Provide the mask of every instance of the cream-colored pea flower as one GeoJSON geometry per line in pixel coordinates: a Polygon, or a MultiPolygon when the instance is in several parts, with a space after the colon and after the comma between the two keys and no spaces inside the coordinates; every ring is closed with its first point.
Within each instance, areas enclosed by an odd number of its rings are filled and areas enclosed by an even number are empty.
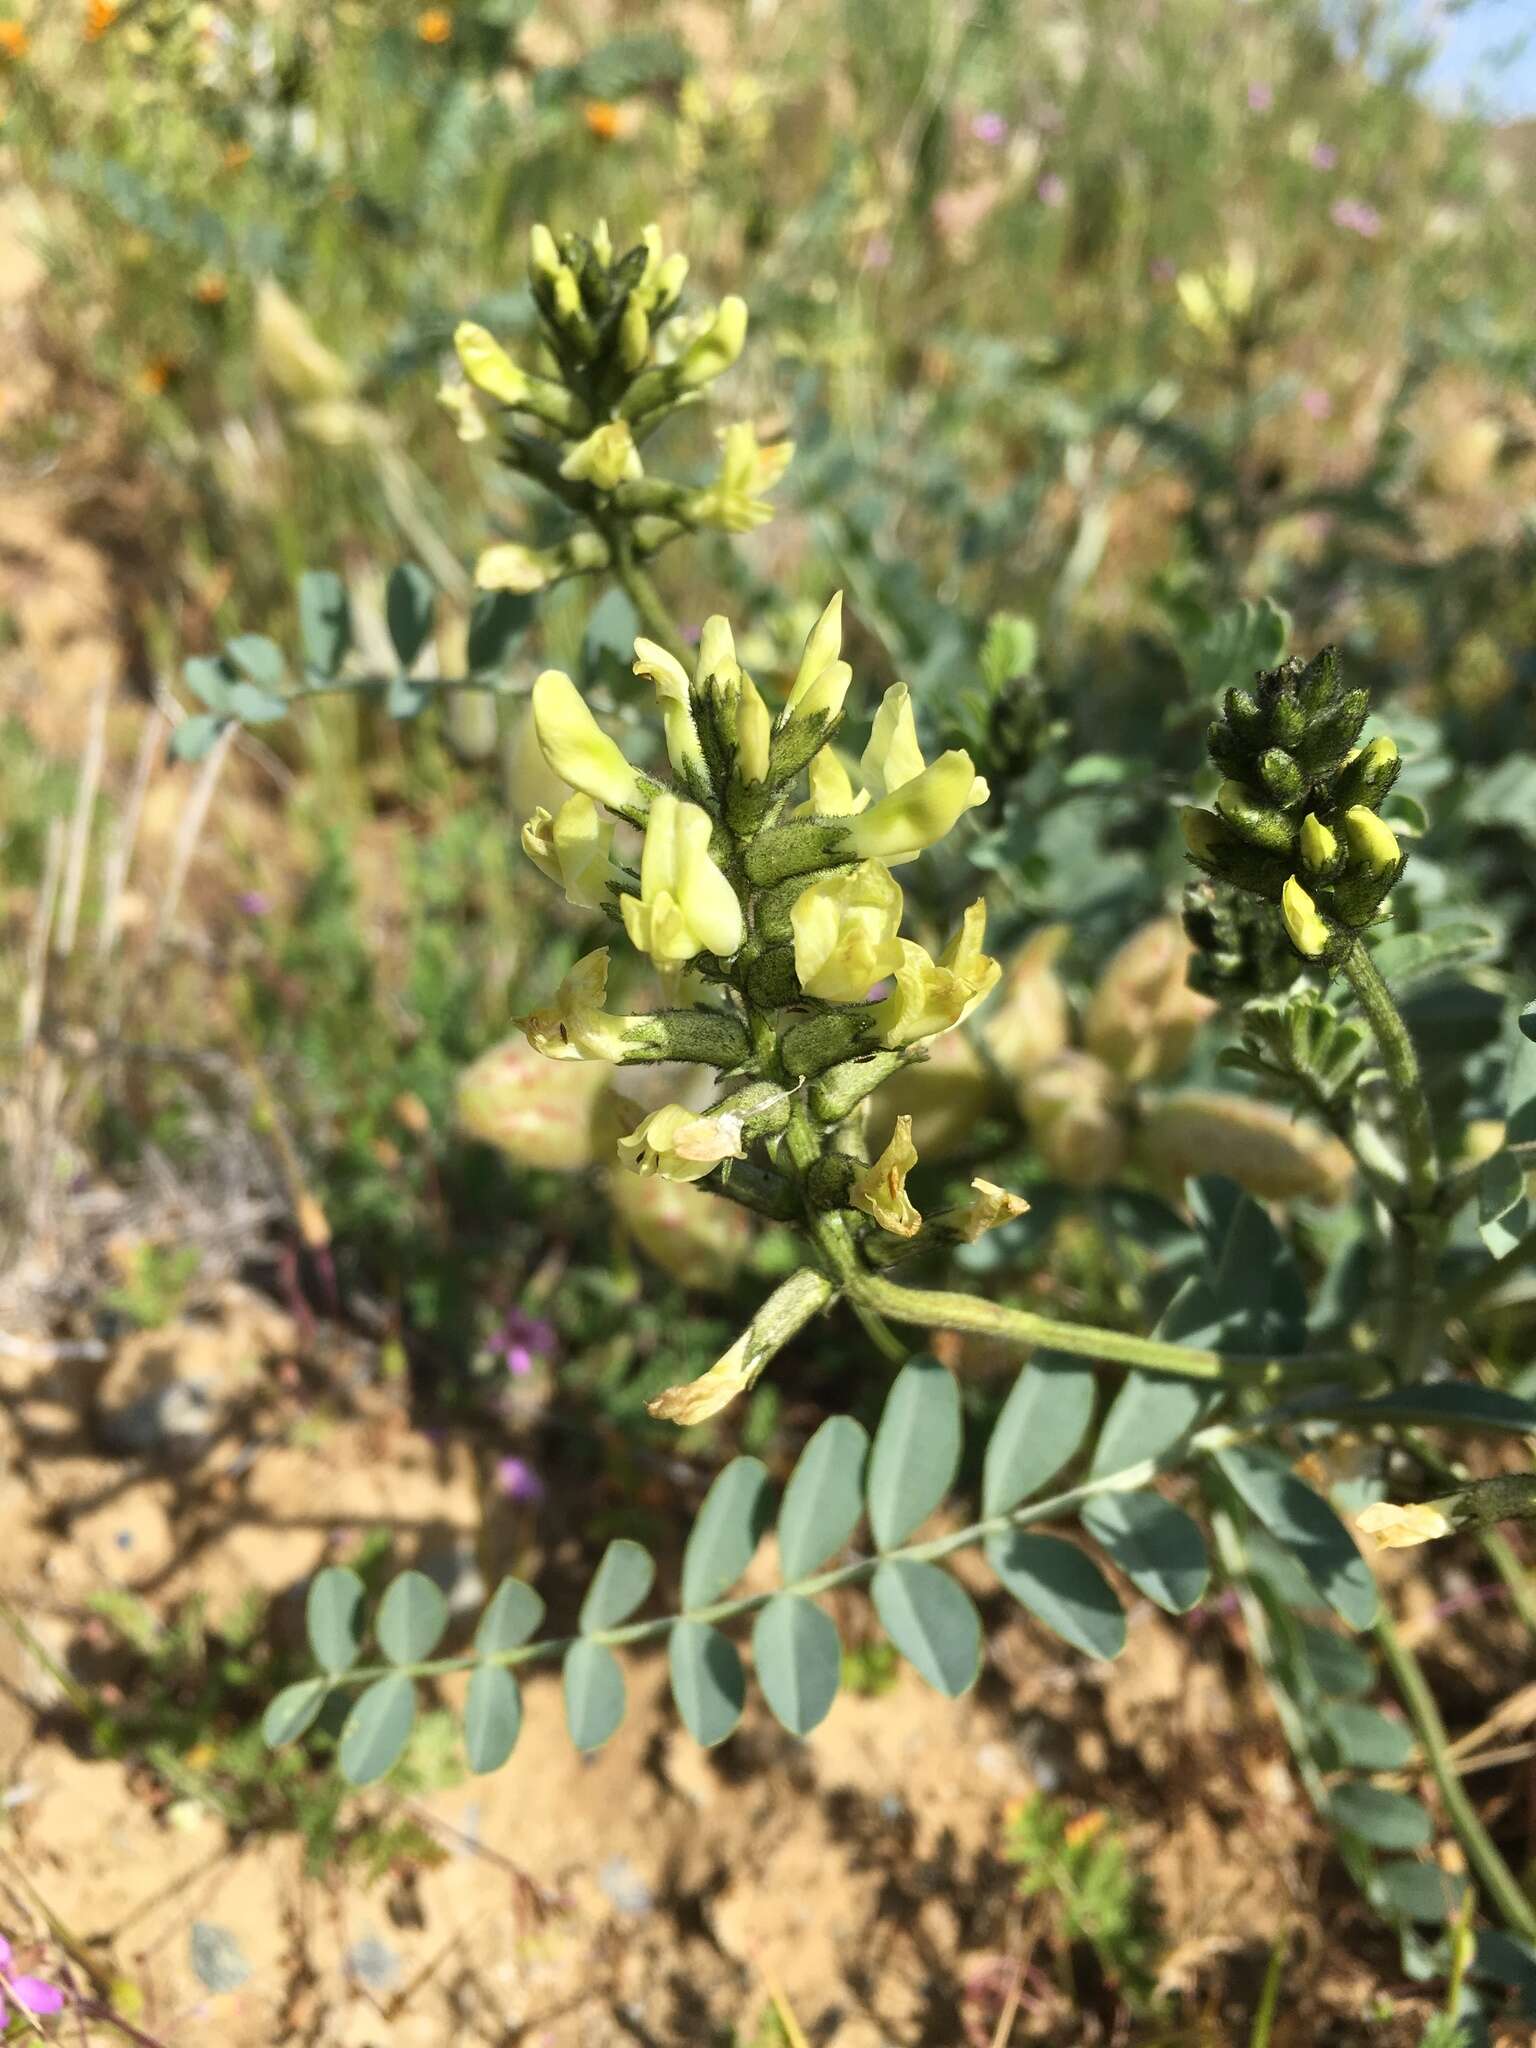
{"type": "Polygon", "coordinates": [[[622,917],[632,943],[660,964],[682,963],[705,951],[727,958],[739,949],[746,933],[740,903],[730,882],[708,852],[714,825],[705,810],[663,791],[651,805],[641,861],[641,894],[621,898],[622,917]]]}
{"type": "Polygon", "coordinates": [[[894,970],[896,988],[873,1009],[872,1015],[882,1043],[893,1048],[920,1042],[956,1027],[995,987],[1001,975],[1000,963],[981,951],[987,915],[984,900],[978,898],[966,911],[960,931],[936,962],[916,941],[900,940],[901,960],[894,970]]]}
{"type": "Polygon", "coordinates": [[[600,818],[594,802],[581,792],[568,798],[554,815],[540,806],[521,830],[522,849],[541,871],[564,889],[569,902],[582,908],[600,908],[606,901],[613,827],[600,818]]]}
{"type": "Polygon", "coordinates": [[[829,1002],[862,1003],[875,983],[898,971],[903,957],[898,935],[903,907],[903,892],[882,862],[870,860],[849,871],[833,874],[808,886],[791,909],[796,974],[806,994],[829,1002]]]}
{"type": "Polygon", "coordinates": [[[1451,1534],[1453,1525],[1434,1503],[1396,1504],[1378,1501],[1355,1516],[1356,1525],[1362,1533],[1373,1536],[1379,1550],[1415,1547],[1451,1534]]]}
{"type": "Polygon", "coordinates": [[[656,1174],[673,1181],[698,1181],[724,1159],[744,1157],[741,1117],[731,1114],[701,1114],[674,1103],[648,1114],[630,1135],[618,1141],[617,1152],[623,1165],[642,1176],[656,1174]]]}

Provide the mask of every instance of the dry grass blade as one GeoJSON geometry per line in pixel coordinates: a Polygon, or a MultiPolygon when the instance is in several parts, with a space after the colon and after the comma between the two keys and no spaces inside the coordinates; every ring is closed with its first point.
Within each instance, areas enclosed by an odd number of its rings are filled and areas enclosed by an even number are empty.
{"type": "Polygon", "coordinates": [[[164,943],[173,927],[197,845],[209,814],[216,785],[239,728],[232,722],[222,730],[201,765],[178,824],[170,868],[156,925],[155,942],[157,948],[164,943]]]}
{"type": "Polygon", "coordinates": [[[84,891],[92,823],[105,760],[107,716],[114,685],[110,674],[103,679],[92,699],[86,738],[70,824],[62,896],[53,942],[55,955],[63,960],[73,953],[84,891]]]}
{"type": "Polygon", "coordinates": [[[28,944],[27,977],[20,1004],[18,1034],[24,1059],[35,1045],[41,1024],[45,998],[49,937],[53,924],[65,856],[65,827],[63,819],[55,817],[49,821],[42,881],[28,944]]]}

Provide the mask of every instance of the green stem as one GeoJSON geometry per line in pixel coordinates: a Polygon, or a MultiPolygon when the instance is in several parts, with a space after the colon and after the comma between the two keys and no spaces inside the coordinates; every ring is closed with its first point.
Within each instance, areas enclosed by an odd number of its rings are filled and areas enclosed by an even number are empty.
{"type": "Polygon", "coordinates": [[[873,1308],[891,1320],[984,1335],[1027,1346],[1048,1348],[1112,1365],[1234,1384],[1278,1385],[1346,1377],[1354,1379],[1377,1361],[1362,1352],[1318,1352],[1287,1357],[1256,1353],[1231,1353],[1184,1346],[1091,1325],[1062,1322],[1040,1314],[949,1291],[908,1288],[871,1273],[854,1273],[845,1282],[851,1299],[873,1308]]]}
{"type": "Polygon", "coordinates": [[[647,571],[637,561],[627,527],[617,524],[603,532],[612,553],[614,573],[631,602],[647,634],[688,668],[691,654],[675,625],[672,615],[647,571]]]}
{"type": "Polygon", "coordinates": [[[1448,1813],[1478,1881],[1508,1926],[1527,1940],[1536,1940],[1536,1910],[1485,1828],[1470,1799],[1450,1753],[1446,1732],[1430,1687],[1417,1658],[1403,1642],[1384,1606],[1375,1625],[1375,1637],[1392,1674],[1448,1813]]]}

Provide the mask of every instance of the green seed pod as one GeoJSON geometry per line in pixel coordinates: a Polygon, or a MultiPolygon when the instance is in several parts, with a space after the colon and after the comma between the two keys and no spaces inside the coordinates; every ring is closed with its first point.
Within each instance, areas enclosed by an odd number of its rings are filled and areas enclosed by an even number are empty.
{"type": "Polygon", "coordinates": [[[1345,693],[1331,709],[1309,724],[1307,732],[1296,748],[1296,758],[1303,771],[1314,780],[1329,778],[1341,768],[1350,749],[1355,744],[1369,711],[1369,694],[1362,688],[1345,693]]]}
{"type": "Polygon", "coordinates": [[[790,1073],[801,1076],[814,1076],[851,1057],[873,1031],[869,1009],[830,1011],[809,1017],[789,1027],[780,1043],[784,1066],[790,1073]]]}
{"type": "Polygon", "coordinates": [[[1258,800],[1238,782],[1228,780],[1217,793],[1216,804],[1218,815],[1238,836],[1250,845],[1275,854],[1290,854],[1295,834],[1294,822],[1278,807],[1258,800]]]}
{"type": "Polygon", "coordinates": [[[793,945],[784,944],[769,946],[748,968],[746,980],[749,1001],[758,1008],[774,1009],[798,1000],[801,993],[795,970],[793,945]]]}
{"type": "Polygon", "coordinates": [[[834,1125],[843,1122],[857,1106],[886,1081],[914,1062],[909,1051],[883,1050],[863,1057],[856,1057],[823,1072],[810,1084],[809,1103],[812,1115],[823,1124],[834,1125]]]}
{"type": "Polygon", "coordinates": [[[853,1184],[858,1168],[854,1159],[838,1154],[825,1154],[815,1161],[806,1176],[805,1185],[813,1205],[821,1210],[849,1206],[853,1184]]]}
{"type": "Polygon", "coordinates": [[[745,852],[744,862],[749,879],[761,887],[839,863],[838,856],[843,852],[847,825],[816,819],[800,819],[781,825],[762,833],[745,852]]]}
{"type": "Polygon", "coordinates": [[[1306,791],[1306,783],[1299,768],[1287,753],[1277,746],[1266,750],[1260,758],[1258,765],[1260,778],[1266,790],[1278,804],[1293,805],[1300,801],[1306,791]]]}

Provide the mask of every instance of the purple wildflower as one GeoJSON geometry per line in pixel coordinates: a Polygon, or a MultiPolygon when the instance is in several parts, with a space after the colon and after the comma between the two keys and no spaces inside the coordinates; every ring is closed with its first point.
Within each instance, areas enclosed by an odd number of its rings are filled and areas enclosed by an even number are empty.
{"type": "Polygon", "coordinates": [[[1053,172],[1046,174],[1040,179],[1036,189],[1037,197],[1042,204],[1051,209],[1060,208],[1065,202],[1067,195],[1066,181],[1058,174],[1053,172]]]}
{"type": "Polygon", "coordinates": [[[488,1346],[491,1353],[502,1357],[509,1372],[515,1376],[525,1376],[531,1371],[537,1358],[553,1354],[557,1340],[553,1326],[545,1319],[532,1316],[515,1306],[509,1312],[488,1346]]]}
{"type": "Polygon", "coordinates": [[[1149,266],[1149,276],[1152,281],[1159,284],[1171,284],[1177,276],[1177,264],[1169,257],[1159,257],[1152,260],[1149,266]]]}
{"type": "Polygon", "coordinates": [[[1255,113],[1268,112],[1273,105],[1274,95],[1272,86],[1266,81],[1256,81],[1249,84],[1247,91],[1247,103],[1250,110],[1255,113]]]}
{"type": "Polygon", "coordinates": [[[1330,217],[1335,225],[1369,239],[1379,235],[1383,224],[1382,216],[1374,207],[1363,201],[1346,197],[1334,203],[1330,210],[1330,217]]]}
{"type": "Polygon", "coordinates": [[[1300,396],[1300,403],[1305,413],[1314,421],[1323,421],[1330,417],[1333,407],[1331,394],[1321,386],[1312,386],[1305,389],[1300,396]]]}
{"type": "Polygon", "coordinates": [[[65,1994],[60,1987],[29,1975],[13,1975],[11,1970],[12,1948],[8,1940],[0,1934],[0,2030],[5,2027],[7,2019],[7,1996],[23,2011],[35,2015],[51,2015],[62,2011],[66,2002],[65,1994]]]}
{"type": "Polygon", "coordinates": [[[1320,141],[1313,146],[1310,159],[1313,166],[1318,170],[1330,171],[1336,168],[1338,160],[1338,150],[1330,143],[1320,141]]]}
{"type": "Polygon", "coordinates": [[[977,140],[985,144],[995,146],[1006,140],[1009,132],[1009,125],[1005,117],[999,112],[988,110],[977,113],[970,121],[970,133],[977,140]]]}
{"type": "Polygon", "coordinates": [[[543,1481],[533,1466],[525,1458],[509,1456],[498,1460],[496,1467],[496,1484],[499,1491],[510,1500],[534,1506],[544,1499],[546,1489],[543,1481]]]}
{"type": "Polygon", "coordinates": [[[253,917],[263,917],[271,910],[271,898],[263,892],[256,890],[242,892],[237,898],[237,908],[245,915],[253,917]]]}
{"type": "Polygon", "coordinates": [[[882,233],[871,234],[865,245],[863,256],[863,267],[867,269],[882,270],[889,266],[894,252],[890,238],[882,233]]]}

